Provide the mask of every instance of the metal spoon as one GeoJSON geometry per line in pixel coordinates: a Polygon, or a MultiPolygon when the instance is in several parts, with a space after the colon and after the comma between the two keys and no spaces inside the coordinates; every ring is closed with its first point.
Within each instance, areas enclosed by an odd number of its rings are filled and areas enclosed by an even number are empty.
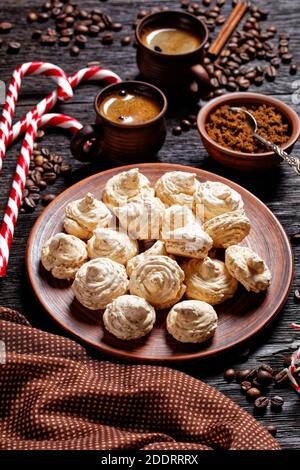
{"type": "Polygon", "coordinates": [[[296,157],[291,154],[289,154],[284,151],[278,146],[274,143],[270,142],[257,134],[257,128],[258,130],[257,122],[253,115],[250,112],[238,107],[231,107],[230,109],[235,112],[244,114],[246,118],[246,122],[252,131],[253,132],[253,136],[267,148],[273,151],[276,155],[280,157],[284,160],[293,168],[296,173],[300,176],[300,160],[296,157]]]}

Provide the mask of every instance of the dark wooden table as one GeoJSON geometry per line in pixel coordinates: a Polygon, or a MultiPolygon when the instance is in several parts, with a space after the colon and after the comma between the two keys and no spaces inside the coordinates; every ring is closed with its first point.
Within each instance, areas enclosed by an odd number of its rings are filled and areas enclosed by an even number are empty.
{"type": "MultiPolygon", "coordinates": [[[[116,34],[116,42],[111,46],[102,46],[96,38],[90,40],[86,48],[79,57],[70,57],[68,51],[57,46],[39,48],[38,43],[31,41],[31,31],[25,19],[26,11],[40,7],[42,2],[38,0],[17,0],[13,2],[0,2],[0,20],[12,21],[15,26],[8,38],[22,42],[22,48],[18,55],[7,55],[4,46],[0,50],[0,79],[8,81],[14,68],[20,63],[29,61],[42,60],[53,62],[65,69],[69,74],[93,60],[100,60],[102,65],[112,69],[123,78],[136,78],[135,50],[132,46],[120,48],[120,39],[127,32],[132,34],[131,24],[138,9],[164,5],[178,9],[179,1],[154,0],[150,1],[114,0],[103,2],[96,0],[77,0],[86,9],[100,7],[117,21],[124,23],[124,30],[116,34]]],[[[168,134],[166,142],[158,157],[158,161],[178,163],[205,169],[227,177],[249,189],[257,196],[275,213],[289,234],[300,229],[297,207],[300,203],[300,181],[289,168],[283,165],[264,175],[241,175],[215,164],[207,155],[195,130],[175,138],[170,131],[181,116],[179,112],[168,117],[168,134]]],[[[182,363],[178,368],[211,384],[252,413],[252,407],[240,393],[238,384],[226,384],[223,379],[223,370],[230,366],[238,368],[255,366],[259,361],[267,361],[277,368],[282,366],[281,352],[293,350],[300,341],[300,333],[292,333],[288,325],[293,321],[299,321],[299,307],[294,302],[292,289],[285,307],[279,316],[267,330],[249,344],[250,355],[246,363],[241,350],[207,362],[182,363]]],[[[35,220],[42,210],[41,206],[33,215],[20,214],[13,244],[7,277],[0,280],[0,304],[17,309],[26,315],[35,326],[62,334],[45,315],[35,302],[27,283],[24,262],[25,249],[28,235],[35,220]]],[[[295,449],[299,447],[300,431],[300,402],[293,390],[285,389],[280,393],[287,399],[282,414],[268,413],[259,419],[265,424],[274,423],[278,428],[278,440],[285,449],[295,449]]],[[[261,0],[254,3],[271,10],[267,24],[274,24],[282,31],[288,31],[291,36],[291,48],[295,53],[295,60],[300,62],[300,11],[298,2],[294,0],[261,0]]],[[[72,161],[67,137],[58,132],[50,132],[44,142],[45,146],[63,156],[73,164],[73,174],[67,178],[60,178],[50,191],[58,193],[75,182],[110,165],[105,162],[97,168],[72,161]]],[[[265,83],[258,91],[276,96],[297,109],[297,100],[300,104],[300,76],[290,76],[286,65],[281,70],[275,83],[265,83]],[[298,78],[299,95],[292,105],[293,84],[298,78]]],[[[85,124],[95,119],[92,104],[97,89],[96,85],[85,85],[78,89],[73,101],[55,109],[79,118],[85,124]]],[[[44,78],[32,78],[25,80],[17,113],[19,118],[54,86],[44,78]]],[[[2,215],[6,202],[16,162],[17,154],[20,144],[14,144],[7,153],[1,177],[0,210],[2,215]]],[[[300,270],[298,260],[300,253],[299,246],[294,246],[296,269],[293,289],[299,285],[300,270]]],[[[300,145],[295,147],[296,153],[300,154],[300,145]]],[[[223,12],[229,11],[231,7],[227,5],[223,12]]]]}

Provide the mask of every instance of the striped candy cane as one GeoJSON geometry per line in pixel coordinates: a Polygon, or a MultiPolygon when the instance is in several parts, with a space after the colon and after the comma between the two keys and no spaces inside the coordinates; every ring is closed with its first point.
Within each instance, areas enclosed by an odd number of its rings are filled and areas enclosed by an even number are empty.
{"type": "Polygon", "coordinates": [[[50,114],[39,117],[36,110],[33,114],[31,122],[27,129],[20,153],[12,186],[0,231],[0,277],[5,277],[8,263],[10,249],[22,199],[22,197],[27,177],[35,139],[36,139],[37,129],[44,126],[49,125],[66,129],[73,133],[77,132],[83,126],[80,122],[66,115],[58,114],[50,114]]]}
{"type": "MultiPolygon", "coordinates": [[[[58,91],[55,90],[40,102],[19,121],[13,127],[9,135],[8,145],[12,143],[16,139],[25,132],[31,121],[33,114],[36,110],[39,117],[51,110],[56,103],[58,98],[58,91]]],[[[119,82],[121,80],[119,76],[113,72],[107,69],[96,67],[88,67],[80,70],[68,78],[70,85],[73,89],[83,82],[92,81],[103,81],[108,84],[119,82]]]]}
{"type": "Polygon", "coordinates": [[[0,123],[0,170],[2,167],[3,161],[8,143],[12,125],[12,121],[14,114],[23,77],[30,75],[43,75],[53,79],[57,84],[57,99],[64,101],[72,97],[73,95],[73,90],[64,71],[55,65],[50,63],[38,62],[31,62],[20,65],[13,73],[9,86],[4,106],[0,123]]]}

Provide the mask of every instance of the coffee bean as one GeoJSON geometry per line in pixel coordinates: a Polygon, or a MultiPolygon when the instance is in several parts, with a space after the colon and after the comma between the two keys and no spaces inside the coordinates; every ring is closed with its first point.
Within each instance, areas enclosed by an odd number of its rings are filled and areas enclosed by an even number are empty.
{"type": "Polygon", "coordinates": [[[264,80],[264,76],[257,76],[256,78],[255,76],[254,83],[257,86],[261,86],[263,84],[264,80]]]}
{"type": "Polygon", "coordinates": [[[82,35],[78,35],[76,36],[75,37],[75,43],[78,47],[83,48],[85,47],[87,40],[86,36],[82,35]]]}
{"type": "Polygon", "coordinates": [[[276,385],[280,386],[284,385],[289,382],[289,379],[286,371],[284,369],[274,375],[274,380],[276,384],[276,385]]]}
{"type": "Polygon", "coordinates": [[[29,212],[33,212],[35,210],[36,204],[33,199],[29,196],[24,198],[24,206],[25,210],[29,212]]]}
{"type": "Polygon", "coordinates": [[[43,12],[39,13],[38,16],[37,20],[39,23],[43,23],[48,21],[49,19],[49,15],[47,13],[43,12]]]}
{"type": "Polygon", "coordinates": [[[275,396],[271,398],[271,407],[272,411],[281,411],[284,404],[284,399],[280,396],[275,396]]]}
{"type": "Polygon", "coordinates": [[[117,22],[113,22],[110,27],[111,30],[114,31],[119,31],[123,29],[123,25],[122,24],[117,22]]]}
{"type": "Polygon", "coordinates": [[[264,363],[259,366],[258,370],[262,370],[267,372],[273,376],[273,368],[268,364],[264,363]]]}
{"type": "Polygon", "coordinates": [[[285,53],[287,54],[283,54],[282,57],[282,62],[286,64],[291,62],[293,58],[293,54],[289,53],[285,53]]]}
{"type": "Polygon", "coordinates": [[[182,128],[179,126],[175,126],[172,130],[172,134],[176,136],[177,136],[181,135],[182,131],[182,128]]]}
{"type": "Polygon", "coordinates": [[[229,91],[233,92],[237,90],[238,88],[238,87],[235,82],[231,81],[229,81],[226,86],[226,89],[229,91]]]}
{"type": "Polygon", "coordinates": [[[283,54],[288,54],[289,50],[289,48],[287,47],[280,47],[278,50],[280,56],[285,55],[283,54]]]}
{"type": "Polygon", "coordinates": [[[54,155],[53,160],[54,163],[57,164],[61,165],[63,162],[63,157],[59,155],[54,155]]]}
{"type": "Polygon", "coordinates": [[[38,29],[34,29],[32,32],[32,39],[39,39],[42,35],[42,30],[38,29]]]}
{"type": "Polygon", "coordinates": [[[70,44],[71,40],[71,38],[67,36],[63,36],[59,38],[59,40],[58,44],[63,47],[68,46],[70,44]]]}
{"type": "Polygon", "coordinates": [[[215,77],[213,77],[212,79],[211,77],[210,84],[213,89],[217,89],[219,86],[219,82],[217,78],[215,77]]]}
{"type": "Polygon", "coordinates": [[[276,68],[271,65],[272,66],[267,67],[266,70],[266,79],[269,81],[274,81],[277,75],[277,71],[276,68]]]}
{"type": "Polygon", "coordinates": [[[259,369],[257,373],[257,381],[260,385],[265,386],[267,386],[271,384],[272,380],[272,374],[267,371],[263,370],[264,369],[259,369]]]}
{"type": "Polygon", "coordinates": [[[190,1],[191,0],[181,0],[181,7],[185,9],[188,8],[190,1]]]}
{"type": "Polygon", "coordinates": [[[15,54],[19,52],[21,48],[21,44],[20,43],[15,41],[12,41],[8,43],[7,50],[8,53],[15,54]]]}
{"type": "Polygon", "coordinates": [[[91,25],[89,28],[89,35],[94,37],[98,35],[100,31],[100,27],[97,25],[91,25]]]}
{"type": "Polygon", "coordinates": [[[78,34],[87,34],[89,32],[89,28],[86,25],[82,24],[77,24],[74,29],[75,33],[78,34]]]}
{"type": "Polygon", "coordinates": [[[72,46],[70,49],[70,55],[73,56],[78,56],[80,53],[80,48],[77,46],[72,46]]]}
{"type": "Polygon", "coordinates": [[[273,436],[275,437],[277,433],[277,429],[276,426],[272,425],[267,425],[269,426],[266,426],[267,431],[273,436]]]}
{"type": "Polygon", "coordinates": [[[44,171],[44,169],[40,166],[36,166],[35,165],[34,170],[37,171],[42,174],[44,171]]]}
{"type": "Polygon", "coordinates": [[[42,190],[46,189],[47,185],[47,183],[43,180],[41,180],[39,184],[39,188],[42,190]]]}
{"type": "Polygon", "coordinates": [[[3,21],[4,22],[0,22],[0,33],[9,33],[13,27],[13,24],[11,22],[3,21]]]}
{"type": "Polygon", "coordinates": [[[217,6],[222,7],[225,3],[226,0],[217,0],[216,3],[217,6]]]}
{"type": "Polygon", "coordinates": [[[59,164],[55,164],[53,170],[54,168],[54,172],[58,175],[60,174],[61,170],[61,168],[59,164]]]}
{"type": "Polygon", "coordinates": [[[36,12],[30,11],[29,11],[26,16],[27,21],[30,23],[36,22],[38,20],[38,16],[36,12]]]}
{"type": "Polygon", "coordinates": [[[250,86],[251,84],[249,80],[242,77],[237,81],[237,82],[240,89],[243,90],[247,90],[250,86]]]}
{"type": "Polygon", "coordinates": [[[298,289],[296,289],[294,293],[294,301],[298,303],[300,302],[300,290],[298,289]]]}
{"type": "Polygon", "coordinates": [[[269,406],[269,402],[270,402],[268,398],[264,396],[261,396],[256,399],[254,403],[254,409],[259,412],[264,412],[267,408],[269,406]]]}
{"type": "Polygon", "coordinates": [[[252,388],[252,386],[251,382],[247,381],[243,381],[241,384],[241,392],[246,395],[247,391],[252,388]]]}
{"type": "Polygon", "coordinates": [[[54,183],[55,179],[56,181],[57,176],[55,172],[54,172],[48,171],[50,172],[45,172],[43,176],[44,181],[46,181],[46,183],[54,183]]]}
{"type": "Polygon", "coordinates": [[[34,193],[31,192],[30,195],[30,199],[35,202],[36,205],[39,201],[41,197],[39,193],[36,192],[34,193]]]}
{"type": "Polygon", "coordinates": [[[61,173],[64,174],[70,173],[72,169],[71,165],[66,164],[62,164],[64,165],[61,165],[61,173]]]}
{"type": "Polygon", "coordinates": [[[131,41],[131,37],[129,36],[124,36],[121,40],[121,44],[122,46],[126,46],[130,45],[131,41]]]}
{"type": "Polygon", "coordinates": [[[271,60],[271,65],[275,67],[275,68],[279,68],[281,63],[281,59],[278,57],[276,57],[271,60]]]}
{"type": "Polygon", "coordinates": [[[236,373],[234,369],[230,368],[231,369],[227,369],[224,373],[224,379],[228,381],[232,381],[236,376],[236,373]]]}
{"type": "MultiPolygon", "coordinates": [[[[35,169],[35,170],[32,171],[31,176],[32,179],[35,184],[38,185],[42,178],[41,177],[41,173],[35,169]]],[[[32,188],[31,189],[32,191],[32,188]]]]}
{"type": "Polygon", "coordinates": [[[42,147],[39,151],[39,152],[44,158],[48,158],[50,156],[50,152],[48,148],[42,147]]]}
{"type": "Polygon", "coordinates": [[[182,130],[182,131],[186,132],[189,131],[191,126],[189,121],[186,119],[182,119],[180,122],[180,126],[182,130]]]}
{"type": "Polygon", "coordinates": [[[64,21],[68,26],[69,27],[73,26],[75,22],[75,18],[71,17],[67,16],[69,17],[66,17],[64,21]]]}
{"type": "Polygon", "coordinates": [[[42,166],[45,171],[48,171],[53,169],[53,164],[51,162],[47,161],[45,161],[42,166]]]}
{"type": "Polygon", "coordinates": [[[270,26],[267,28],[267,32],[270,32],[276,34],[277,30],[276,26],[275,25],[271,25],[273,26],[270,26]]]}
{"type": "Polygon", "coordinates": [[[257,399],[257,398],[261,396],[261,392],[258,388],[254,387],[252,387],[247,391],[246,395],[249,401],[253,401],[257,399]]]}
{"type": "Polygon", "coordinates": [[[113,42],[113,34],[111,33],[106,33],[106,34],[102,36],[101,41],[103,45],[111,45],[113,42]]]}
{"type": "Polygon", "coordinates": [[[210,6],[211,2],[211,0],[202,0],[203,5],[207,7],[208,6],[210,6]]]}
{"type": "Polygon", "coordinates": [[[43,205],[45,206],[47,205],[54,200],[56,196],[53,194],[46,194],[42,196],[41,200],[43,205]]]}
{"type": "Polygon", "coordinates": [[[137,14],[137,18],[140,19],[141,19],[148,15],[148,11],[146,10],[140,10],[137,14]]]}
{"type": "Polygon", "coordinates": [[[247,380],[250,373],[251,373],[251,369],[246,369],[244,370],[238,371],[236,375],[236,379],[238,383],[241,383],[242,381],[247,380]]]}

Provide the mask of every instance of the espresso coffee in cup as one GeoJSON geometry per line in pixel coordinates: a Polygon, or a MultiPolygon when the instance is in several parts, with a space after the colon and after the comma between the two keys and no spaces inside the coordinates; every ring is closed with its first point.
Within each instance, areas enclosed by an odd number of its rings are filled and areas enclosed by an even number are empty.
{"type": "Polygon", "coordinates": [[[203,66],[204,48],[208,38],[208,31],[205,24],[198,18],[186,12],[169,10],[151,14],[142,19],[136,29],[137,51],[137,64],[142,75],[148,81],[160,87],[172,101],[189,98],[197,99],[208,94],[210,90],[210,81],[209,76],[203,66]]]}
{"type": "Polygon", "coordinates": [[[106,87],[95,97],[94,106],[96,114],[96,123],[84,127],[74,135],[71,141],[71,150],[75,158],[81,161],[89,161],[94,160],[102,155],[120,163],[137,162],[143,162],[154,156],[163,145],[166,135],[165,115],[167,107],[167,101],[165,95],[156,87],[147,83],[136,81],[124,81],[106,87]]]}

